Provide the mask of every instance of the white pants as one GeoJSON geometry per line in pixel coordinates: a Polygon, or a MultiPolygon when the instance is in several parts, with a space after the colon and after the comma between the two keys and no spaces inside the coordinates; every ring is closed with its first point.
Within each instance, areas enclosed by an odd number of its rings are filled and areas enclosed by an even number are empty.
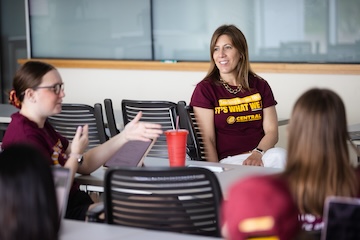
{"type": "MultiPolygon", "coordinates": [[[[285,149],[276,147],[268,150],[265,153],[262,157],[262,162],[263,160],[264,167],[280,168],[284,169],[285,168],[286,160],[286,156],[287,154],[285,149]]],[[[228,157],[221,160],[220,163],[231,164],[237,164],[242,165],[245,160],[252,154],[250,153],[246,153],[248,154],[242,154],[228,157]]]]}

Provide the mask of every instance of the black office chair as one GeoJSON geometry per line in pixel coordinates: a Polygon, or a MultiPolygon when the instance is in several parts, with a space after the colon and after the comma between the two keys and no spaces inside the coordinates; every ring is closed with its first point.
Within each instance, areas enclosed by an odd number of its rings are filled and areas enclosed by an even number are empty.
{"type": "Polygon", "coordinates": [[[108,140],[108,136],[106,135],[104,123],[103,119],[102,106],[100,103],[96,103],[94,107],[84,104],[76,104],[64,103],[62,105],[62,109],[61,113],[55,115],[48,118],[49,123],[54,127],[54,129],[69,140],[71,141],[75,135],[78,126],[82,126],[88,123],[89,129],[89,144],[87,149],[89,149],[103,143],[108,140]]]}
{"type": "Polygon", "coordinates": [[[113,107],[112,100],[107,98],[107,99],[104,100],[105,114],[106,114],[107,124],[110,133],[110,137],[113,137],[119,133],[120,133],[119,129],[117,127],[114,112],[113,107]]]}
{"type": "Polygon", "coordinates": [[[202,136],[194,114],[192,106],[188,106],[185,101],[179,101],[177,104],[177,109],[180,119],[180,128],[187,129],[189,132],[187,142],[187,153],[189,157],[193,160],[197,160],[204,161],[206,160],[205,155],[205,149],[202,136]]]}
{"type": "Polygon", "coordinates": [[[105,222],[111,224],[116,224],[134,227],[191,234],[220,237],[219,216],[219,209],[222,199],[222,192],[217,178],[214,173],[207,169],[196,167],[187,167],[171,168],[167,167],[159,168],[139,168],[129,167],[127,168],[110,168],[106,171],[104,190],[105,222]]]}
{"type": "MultiPolygon", "coordinates": [[[[122,99],[122,107],[123,121],[125,125],[135,118],[136,114],[140,111],[142,111],[142,116],[141,121],[161,124],[163,131],[174,129],[176,128],[176,103],[171,102],[167,101],[154,101],[138,100],[134,100],[122,99]]],[[[155,143],[150,151],[147,156],[152,157],[164,158],[168,158],[168,153],[166,139],[165,134],[161,134],[157,139],[155,143]]]]}

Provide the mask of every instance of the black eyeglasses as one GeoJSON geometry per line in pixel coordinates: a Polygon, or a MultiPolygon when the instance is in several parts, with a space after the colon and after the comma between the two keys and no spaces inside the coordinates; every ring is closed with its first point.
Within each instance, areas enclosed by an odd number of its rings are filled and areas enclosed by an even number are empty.
{"type": "Polygon", "coordinates": [[[60,93],[60,91],[64,91],[64,83],[58,83],[56,84],[52,85],[54,86],[43,86],[34,88],[36,91],[36,89],[47,88],[45,89],[50,89],[57,95],[61,94],[60,93]]]}

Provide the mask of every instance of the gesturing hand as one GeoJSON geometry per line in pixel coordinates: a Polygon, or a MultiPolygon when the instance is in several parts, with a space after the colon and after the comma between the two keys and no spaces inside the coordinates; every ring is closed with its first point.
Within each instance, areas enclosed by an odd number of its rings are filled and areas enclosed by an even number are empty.
{"type": "Polygon", "coordinates": [[[82,127],[80,126],[78,127],[75,135],[71,144],[71,153],[79,154],[83,154],[88,145],[88,125],[86,125],[82,127]]]}
{"type": "Polygon", "coordinates": [[[159,124],[150,123],[144,122],[140,122],[140,119],[142,115],[142,114],[141,110],[132,121],[127,124],[122,132],[127,140],[134,140],[149,141],[149,139],[157,138],[163,132],[161,129],[161,125],[159,124]]]}

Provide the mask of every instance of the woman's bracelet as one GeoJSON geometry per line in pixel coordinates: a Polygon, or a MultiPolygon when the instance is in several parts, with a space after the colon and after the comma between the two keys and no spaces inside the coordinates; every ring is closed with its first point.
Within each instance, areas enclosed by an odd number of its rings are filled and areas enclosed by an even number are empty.
{"type": "Polygon", "coordinates": [[[263,150],[259,148],[255,148],[254,150],[253,148],[253,153],[254,151],[260,153],[262,155],[264,155],[264,150],[263,150]]]}
{"type": "Polygon", "coordinates": [[[82,164],[84,159],[82,154],[71,153],[67,156],[69,157],[73,157],[76,158],[79,165],[81,165],[82,164]]]}

